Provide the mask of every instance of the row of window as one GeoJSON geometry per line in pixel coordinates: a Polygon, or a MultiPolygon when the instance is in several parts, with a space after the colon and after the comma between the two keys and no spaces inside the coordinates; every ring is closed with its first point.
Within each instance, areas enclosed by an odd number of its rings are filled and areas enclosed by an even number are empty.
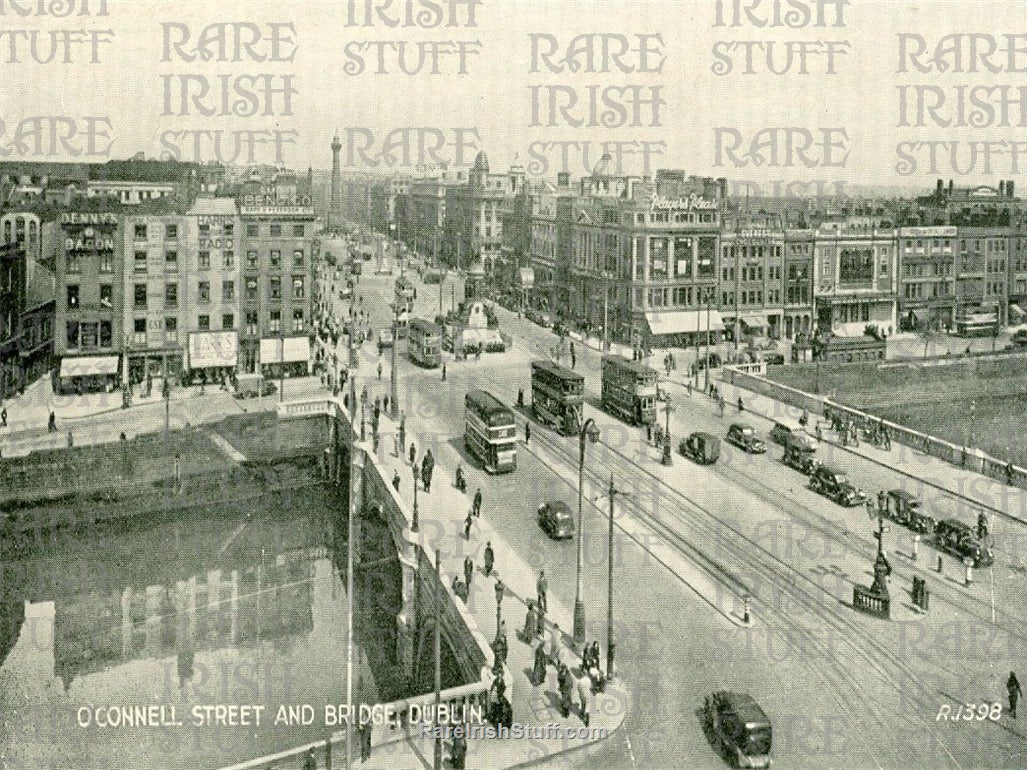
{"type": "MultiPolygon", "coordinates": [[[[148,273],[148,252],[139,250],[134,252],[133,273],[148,273]]],[[[66,254],[66,273],[73,274],[81,272],[81,254],[76,252],[66,254]]],[[[164,272],[178,272],[178,252],[174,250],[164,251],[164,272]]],[[[114,273],[113,256],[105,252],[101,257],[99,273],[114,273]]],[[[211,268],[211,251],[198,251],[198,267],[203,271],[211,268]]],[[[233,269],[235,265],[235,251],[223,251],[221,257],[221,266],[225,269],[233,269]]],[[[271,268],[280,268],[282,265],[281,250],[269,250],[269,261],[271,268]]],[[[258,251],[247,251],[246,265],[247,269],[257,269],[259,265],[258,251]]],[[[293,267],[303,267],[305,263],[305,254],[303,249],[295,249],[293,253],[293,267]]]]}
{"type": "MultiPolygon", "coordinates": [[[[148,300],[148,284],[134,284],[133,297],[133,306],[138,309],[146,309],[148,300]]],[[[178,307],[178,283],[167,283],[165,287],[164,306],[168,308],[178,307]]],[[[80,306],[80,285],[67,285],[67,309],[76,311],[80,306]]],[[[101,308],[110,309],[113,304],[113,284],[101,284],[99,288],[100,304],[101,308]]],[[[292,298],[302,300],[305,296],[305,283],[304,276],[292,276],[292,298]]],[[[222,281],[222,301],[234,301],[236,297],[236,284],[234,280],[222,281]]],[[[246,301],[257,301],[259,297],[257,278],[247,278],[246,283],[246,301]]],[[[199,281],[198,286],[198,302],[205,303],[211,301],[211,284],[207,281],[199,281]]],[[[270,278],[270,298],[274,300],[282,298],[282,286],[280,277],[274,276],[270,278]]]]}
{"type": "Polygon", "coordinates": [[[931,283],[908,283],[904,285],[904,295],[905,299],[920,299],[929,298],[946,297],[951,295],[950,286],[947,282],[933,282],[931,283]]]}
{"type": "MultiPolygon", "coordinates": [[[[139,241],[149,240],[149,225],[144,223],[134,224],[134,240],[139,241]]],[[[166,223],[164,227],[164,237],[169,240],[173,240],[179,237],[178,223],[166,223]]],[[[246,223],[246,237],[260,237],[260,225],[256,223],[246,223]]],[[[283,225],[279,223],[270,223],[268,227],[268,235],[274,237],[283,235],[283,225]]],[[[306,237],[306,226],[302,224],[293,224],[292,229],[292,237],[306,237]]],[[[223,235],[234,235],[234,223],[228,222],[223,225],[222,230],[223,235]]],[[[210,224],[199,224],[199,235],[210,235],[210,224]]]]}
{"type": "MultiPolygon", "coordinates": [[[[66,321],[66,345],[68,349],[111,348],[113,341],[111,321],[88,322],[66,321]]],[[[144,345],[151,341],[178,342],[178,318],[165,316],[162,323],[159,319],[148,323],[146,318],[134,318],[131,338],[133,344],[144,345]]],[[[280,310],[273,310],[269,312],[267,332],[279,334],[282,330],[282,315],[280,310]]],[[[252,337],[258,334],[258,313],[247,311],[245,334],[252,337]]],[[[305,327],[303,310],[293,310],[292,331],[302,333],[305,327]]],[[[212,331],[211,315],[201,314],[197,316],[197,330],[202,331],[212,331]]],[[[236,329],[234,313],[222,314],[220,330],[232,330],[236,329]]]]}
{"type": "MultiPolygon", "coordinates": [[[[739,271],[740,280],[744,282],[764,280],[764,270],[762,265],[755,266],[742,266],[739,271]]],[[[767,267],[767,278],[770,280],[781,280],[782,270],[781,265],[771,265],[767,267]]],[[[735,267],[724,267],[722,270],[722,280],[727,281],[734,281],[735,277],[735,267]]],[[[790,278],[794,279],[798,271],[795,265],[790,265],[790,278]]],[[[805,267],[802,272],[805,273],[805,267]]]]}

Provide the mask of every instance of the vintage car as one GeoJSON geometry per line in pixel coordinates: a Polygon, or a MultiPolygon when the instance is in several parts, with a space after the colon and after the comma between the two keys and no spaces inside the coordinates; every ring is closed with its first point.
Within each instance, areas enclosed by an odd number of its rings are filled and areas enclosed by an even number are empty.
{"type": "Polygon", "coordinates": [[[862,504],[866,499],[865,493],[850,483],[846,474],[826,465],[819,465],[811,475],[810,486],[814,491],[831,499],[838,504],[850,507],[862,504]]]}
{"type": "Polygon", "coordinates": [[[744,423],[735,423],[730,426],[727,436],[727,441],[735,445],[749,453],[757,454],[766,452],[767,448],[765,442],[757,435],[755,430],[751,425],[744,423]]]}
{"type": "Polygon", "coordinates": [[[785,446],[792,440],[796,440],[805,443],[815,450],[817,447],[817,443],[805,430],[798,422],[794,423],[782,421],[777,421],[769,432],[770,439],[776,443],[785,446]]]}
{"type": "Polygon", "coordinates": [[[394,336],[391,329],[384,329],[379,332],[378,339],[378,344],[383,348],[391,348],[394,343],[394,336]]]}
{"type": "Polygon", "coordinates": [[[720,443],[718,438],[708,433],[702,432],[694,432],[679,443],[679,453],[702,465],[716,463],[720,453],[720,443]]]}
{"type": "Polygon", "coordinates": [[[984,540],[978,538],[976,533],[972,527],[956,519],[946,519],[937,523],[934,531],[935,545],[938,549],[949,553],[961,559],[971,558],[974,567],[985,567],[994,564],[994,556],[990,545],[984,540]]]}
{"type": "Polygon", "coordinates": [[[561,501],[546,502],[539,508],[537,514],[539,525],[546,534],[555,539],[568,539],[574,536],[574,521],[569,506],[561,501]]]}
{"type": "Polygon", "coordinates": [[[815,456],[815,447],[811,446],[806,442],[800,440],[792,439],[786,444],[783,459],[784,464],[810,476],[822,462],[815,456]]]}
{"type": "Polygon", "coordinates": [[[750,768],[767,768],[771,767],[772,725],[763,710],[750,695],[742,693],[719,691],[706,696],[703,708],[704,727],[714,746],[720,754],[726,758],[732,766],[750,768]]]}
{"type": "Polygon", "coordinates": [[[937,523],[935,519],[924,512],[922,500],[909,492],[899,489],[893,489],[886,493],[883,499],[884,505],[883,512],[885,516],[908,528],[921,534],[929,534],[934,532],[937,523]]]}

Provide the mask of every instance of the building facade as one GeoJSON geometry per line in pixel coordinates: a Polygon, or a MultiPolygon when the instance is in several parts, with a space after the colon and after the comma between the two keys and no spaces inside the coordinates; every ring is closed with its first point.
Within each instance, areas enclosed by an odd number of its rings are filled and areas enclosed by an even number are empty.
{"type": "Polygon", "coordinates": [[[956,274],[957,228],[952,226],[904,227],[899,229],[898,236],[899,265],[898,302],[899,328],[903,330],[945,330],[951,328],[956,314],[955,278],[956,274]]]}

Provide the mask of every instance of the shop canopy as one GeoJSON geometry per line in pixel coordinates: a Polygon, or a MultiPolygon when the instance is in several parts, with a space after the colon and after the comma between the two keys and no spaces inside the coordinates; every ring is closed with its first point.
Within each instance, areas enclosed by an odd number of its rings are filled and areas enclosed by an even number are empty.
{"type": "Polygon", "coordinates": [[[741,321],[747,328],[761,328],[767,326],[768,321],[767,316],[756,314],[744,314],[739,317],[741,321]]]}
{"type": "Polygon", "coordinates": [[[707,328],[711,331],[719,331],[724,329],[723,319],[718,311],[712,310],[651,312],[645,315],[651,332],[654,336],[684,333],[706,332],[707,328]]]}
{"type": "Polygon", "coordinates": [[[283,338],[265,338],[260,341],[260,364],[290,363],[305,362],[310,361],[310,339],[305,336],[300,337],[283,338]]]}
{"type": "Polygon", "coordinates": [[[80,357],[66,357],[61,360],[60,377],[73,377],[107,375],[116,375],[119,368],[119,356],[82,356],[80,357]]]}

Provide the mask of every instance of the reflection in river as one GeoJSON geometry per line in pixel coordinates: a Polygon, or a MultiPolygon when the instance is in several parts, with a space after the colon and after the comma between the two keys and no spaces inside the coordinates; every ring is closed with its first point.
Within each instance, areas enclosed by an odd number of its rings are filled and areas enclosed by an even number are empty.
{"type": "MultiPolygon", "coordinates": [[[[270,492],[254,499],[151,515],[61,536],[51,548],[0,566],[0,754],[15,767],[160,767],[193,768],[237,761],[325,737],[324,705],[346,702],[346,633],[345,554],[332,558],[346,527],[329,513],[347,508],[333,491],[311,486],[270,492]],[[159,726],[96,726],[97,713],[104,723],[110,707],[166,706],[150,710],[159,726]],[[314,718],[310,724],[273,724],[279,707],[310,704],[314,718]],[[233,712],[205,706],[251,706],[248,726],[233,712]],[[222,724],[209,724],[214,715],[226,715],[222,724]]],[[[356,650],[358,695],[367,702],[381,698],[375,670],[362,650],[356,650]]],[[[389,617],[377,597],[377,611],[356,614],[360,639],[376,631],[360,628],[360,618],[389,617]]]]}

